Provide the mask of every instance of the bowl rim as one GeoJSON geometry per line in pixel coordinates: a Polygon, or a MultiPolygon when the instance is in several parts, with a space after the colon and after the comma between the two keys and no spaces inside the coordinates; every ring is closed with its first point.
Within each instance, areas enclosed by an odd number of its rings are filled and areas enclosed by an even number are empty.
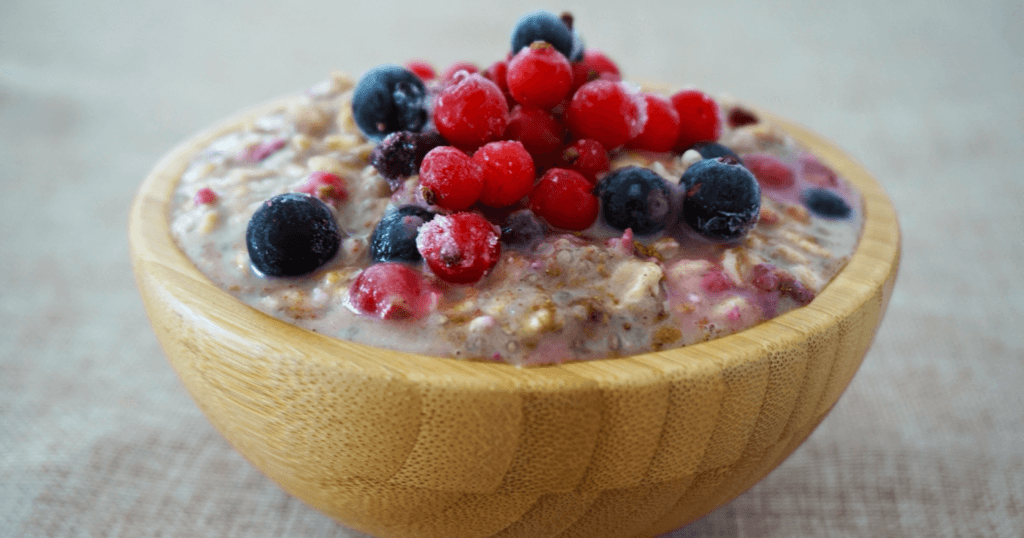
{"type": "Polygon", "coordinates": [[[895,209],[877,180],[867,170],[830,141],[805,128],[755,107],[748,107],[788,134],[856,187],[862,196],[863,220],[861,236],[849,262],[810,304],[734,334],[691,345],[630,356],[525,367],[495,362],[472,361],[395,351],[352,342],[309,331],[263,313],[237,300],[202,274],[175,244],[170,232],[169,209],[175,186],[191,160],[215,139],[271,113],[282,111],[303,98],[294,94],[247,109],[194,134],[165,154],[144,180],[131,206],[129,230],[132,263],[139,287],[156,285],[177,311],[229,339],[251,339],[255,333],[322,369],[399,376],[412,380],[488,390],[513,390],[579,386],[585,378],[628,384],[703,367],[719,369],[754,360],[802,340],[854,314],[881,289],[883,313],[891,293],[900,256],[901,235],[895,209]]]}

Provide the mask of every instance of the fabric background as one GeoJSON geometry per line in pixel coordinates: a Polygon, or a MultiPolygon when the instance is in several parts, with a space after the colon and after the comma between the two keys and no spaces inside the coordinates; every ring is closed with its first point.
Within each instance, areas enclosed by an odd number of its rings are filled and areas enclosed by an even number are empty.
{"type": "MultiPolygon", "coordinates": [[[[307,87],[338,69],[357,74],[376,64],[426,57],[440,68],[460,59],[486,64],[505,54],[510,27],[534,4],[510,1],[494,5],[458,0],[440,3],[195,0],[156,2],[0,1],[0,438],[0,537],[360,537],[288,496],[241,458],[209,425],[176,379],[149,327],[130,272],[126,227],[128,207],[140,181],[162,154],[191,133],[243,108],[307,87]]],[[[1024,5],[1017,1],[673,2],[571,2],[546,8],[573,11],[587,43],[610,54],[630,78],[693,85],[715,93],[726,92],[799,122],[836,141],[881,179],[899,210],[904,236],[903,265],[887,316],[859,373],[830,416],[794,455],[750,491],[671,537],[1024,536],[1024,339],[1022,335],[1024,232],[1024,5]]]]}

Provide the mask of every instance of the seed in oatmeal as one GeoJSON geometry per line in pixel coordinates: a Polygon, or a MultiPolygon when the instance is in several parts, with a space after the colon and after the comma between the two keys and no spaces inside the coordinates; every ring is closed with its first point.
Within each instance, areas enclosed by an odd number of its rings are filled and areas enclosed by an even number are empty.
{"type": "Polygon", "coordinates": [[[246,243],[253,268],[262,275],[274,277],[293,277],[311,273],[332,259],[340,248],[342,233],[331,211],[322,201],[309,195],[300,193],[287,193],[272,198],[261,204],[250,220],[246,232],[246,243]]]}
{"type": "Polygon", "coordinates": [[[360,131],[370,140],[379,141],[388,134],[398,131],[420,131],[428,122],[427,101],[427,93],[424,83],[412,71],[396,65],[386,64],[374,68],[366,72],[357,83],[352,99],[353,117],[360,131]]]}

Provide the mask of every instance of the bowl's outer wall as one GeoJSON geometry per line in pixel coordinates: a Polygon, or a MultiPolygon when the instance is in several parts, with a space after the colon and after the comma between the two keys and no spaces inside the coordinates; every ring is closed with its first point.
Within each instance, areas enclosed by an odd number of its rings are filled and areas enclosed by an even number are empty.
{"type": "Polygon", "coordinates": [[[168,205],[176,181],[193,155],[218,136],[284,104],[288,100],[257,108],[194,137],[166,155],[144,183],[132,209],[130,227],[133,266],[150,320],[175,370],[211,423],[251,462],[290,493],[350,527],[382,537],[594,537],[653,536],[684,525],[742,493],[785,459],[815,428],[846,388],[868,349],[891,294],[901,253],[896,212],[875,179],[833,145],[798,126],[772,119],[859,188],[865,200],[865,229],[851,262],[811,304],[736,335],[678,349],[632,357],[528,369],[403,354],[324,337],[261,314],[226,294],[201,275],[175,246],[169,235],[168,205]]]}

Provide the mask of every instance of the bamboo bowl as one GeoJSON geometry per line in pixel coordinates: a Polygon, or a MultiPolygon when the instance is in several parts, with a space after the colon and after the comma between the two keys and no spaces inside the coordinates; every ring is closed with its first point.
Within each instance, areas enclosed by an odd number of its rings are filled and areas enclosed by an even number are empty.
{"type": "Polygon", "coordinates": [[[802,128],[776,118],[770,118],[856,186],[864,194],[864,232],[851,261],[810,305],[731,336],[682,348],[624,358],[524,369],[499,364],[475,363],[389,351],[322,336],[262,314],[212,285],[175,246],[169,233],[168,205],[174,187],[190,158],[217,137],[257,117],[283,107],[287,100],[254,109],[191,138],[162,159],[142,185],[130,213],[130,238],[133,267],[150,321],[173,367],[202,411],[230,443],[283,489],[345,525],[381,537],[649,537],[683,526],[741,494],[778,465],[808,436],[840,397],[863,359],[887,306],[898,268],[901,240],[895,210],[875,179],[834,145],[802,128]]]}

